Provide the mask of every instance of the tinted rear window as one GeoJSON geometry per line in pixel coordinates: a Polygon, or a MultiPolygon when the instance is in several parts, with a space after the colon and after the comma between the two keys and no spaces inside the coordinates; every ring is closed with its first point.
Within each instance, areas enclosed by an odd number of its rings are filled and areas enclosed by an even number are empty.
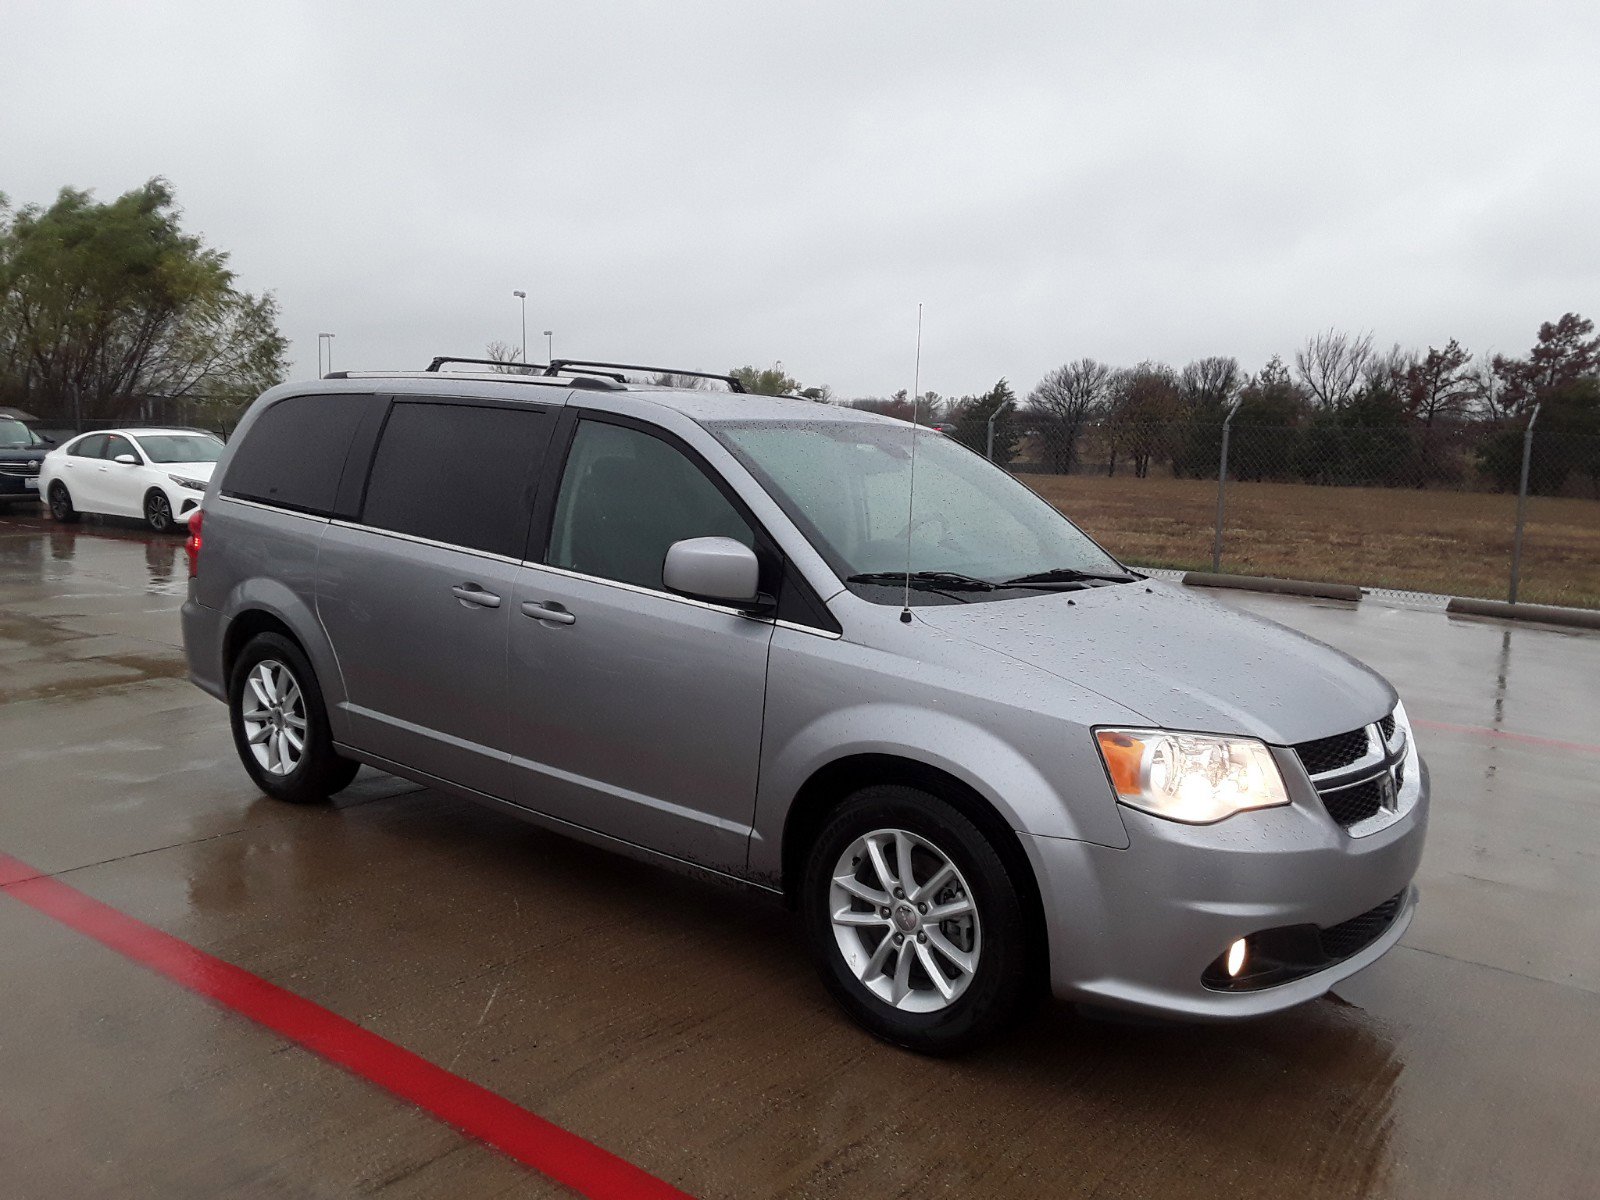
{"type": "Polygon", "coordinates": [[[553,420],[546,410],[523,407],[480,407],[461,404],[395,402],[382,431],[372,465],[361,521],[365,525],[516,558],[522,558],[538,474],[553,420]]]}
{"type": "Polygon", "coordinates": [[[222,487],[222,494],[322,515],[335,513],[335,498],[351,440],[368,406],[376,401],[372,396],[325,394],[287,398],[270,406],[248,427],[229,465],[222,487]]]}

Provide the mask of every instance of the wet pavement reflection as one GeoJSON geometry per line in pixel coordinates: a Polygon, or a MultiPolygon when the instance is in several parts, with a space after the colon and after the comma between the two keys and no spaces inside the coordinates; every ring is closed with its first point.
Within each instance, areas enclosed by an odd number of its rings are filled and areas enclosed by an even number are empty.
{"type": "MultiPolygon", "coordinates": [[[[1595,1196],[1600,1175],[1600,788],[1600,637],[1387,608],[1240,596],[1228,602],[1307,631],[1380,667],[1402,691],[1434,775],[1435,808],[1418,918],[1400,947],[1324,1001],[1244,1026],[1192,1027],[1105,1023],[1048,1004],[1002,1045],[957,1061],[925,1060],[875,1044],[838,1016],[805,963],[790,918],[778,906],[582,847],[428,790],[367,770],[333,808],[301,810],[263,800],[235,764],[223,708],[185,681],[176,619],[186,575],[180,539],[90,522],[74,529],[0,513],[0,846],[94,896],[303,995],[555,1121],[699,1196],[1101,1196],[1106,1197],[1595,1196]]],[[[303,1052],[0,897],[0,1162],[9,1196],[556,1195],[549,1183],[303,1052]]]]}

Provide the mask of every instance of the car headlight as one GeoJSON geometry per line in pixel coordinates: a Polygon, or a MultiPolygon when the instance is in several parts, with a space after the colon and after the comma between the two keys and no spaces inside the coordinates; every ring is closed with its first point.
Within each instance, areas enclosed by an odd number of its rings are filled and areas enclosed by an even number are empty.
{"type": "Polygon", "coordinates": [[[189,489],[203,492],[207,485],[205,481],[195,479],[174,474],[169,474],[169,479],[180,486],[189,489]]]}
{"type": "Polygon", "coordinates": [[[1244,811],[1289,804],[1281,774],[1266,745],[1255,739],[1135,729],[1104,729],[1096,731],[1097,742],[1119,802],[1170,820],[1194,824],[1211,824],[1244,811]]]}

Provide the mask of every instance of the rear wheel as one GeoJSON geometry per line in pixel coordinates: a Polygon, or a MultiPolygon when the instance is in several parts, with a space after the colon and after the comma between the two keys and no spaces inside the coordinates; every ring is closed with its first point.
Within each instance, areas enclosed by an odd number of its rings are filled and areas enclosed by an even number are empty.
{"type": "Polygon", "coordinates": [[[55,520],[68,523],[77,521],[80,515],[74,506],[67,488],[63,483],[57,480],[50,487],[48,499],[50,512],[55,520]]]}
{"type": "Polygon", "coordinates": [[[886,784],[865,789],[848,798],[826,823],[809,853],[802,883],[801,906],[806,933],[827,988],[852,1017],[873,1034],[895,1044],[929,1053],[954,1053],[980,1044],[1009,1026],[1032,993],[1027,924],[1019,892],[994,844],[969,818],[943,799],[913,788],[886,784]]]}
{"type": "Polygon", "coordinates": [[[158,533],[168,533],[174,526],[175,520],[170,501],[163,491],[153,490],[145,498],[144,509],[145,520],[152,530],[158,533]]]}
{"type": "Polygon", "coordinates": [[[251,639],[240,653],[230,676],[229,700],[230,722],[239,758],[258,787],[269,796],[293,803],[320,803],[350,784],[360,765],[335,753],[324,704],[312,668],[297,644],[277,633],[262,633],[251,639]]]}

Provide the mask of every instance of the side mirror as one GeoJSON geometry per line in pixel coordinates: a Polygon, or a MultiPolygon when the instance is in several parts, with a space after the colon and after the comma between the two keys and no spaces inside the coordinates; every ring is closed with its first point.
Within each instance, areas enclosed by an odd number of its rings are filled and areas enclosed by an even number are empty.
{"type": "Polygon", "coordinates": [[[119,464],[130,465],[139,465],[139,461],[137,457],[130,453],[123,453],[115,456],[113,460],[119,464]]]}
{"type": "Polygon", "coordinates": [[[669,590],[699,600],[742,607],[758,607],[764,599],[759,592],[759,563],[753,551],[736,540],[725,537],[701,537],[677,541],[668,548],[663,567],[663,582],[669,590]]]}

